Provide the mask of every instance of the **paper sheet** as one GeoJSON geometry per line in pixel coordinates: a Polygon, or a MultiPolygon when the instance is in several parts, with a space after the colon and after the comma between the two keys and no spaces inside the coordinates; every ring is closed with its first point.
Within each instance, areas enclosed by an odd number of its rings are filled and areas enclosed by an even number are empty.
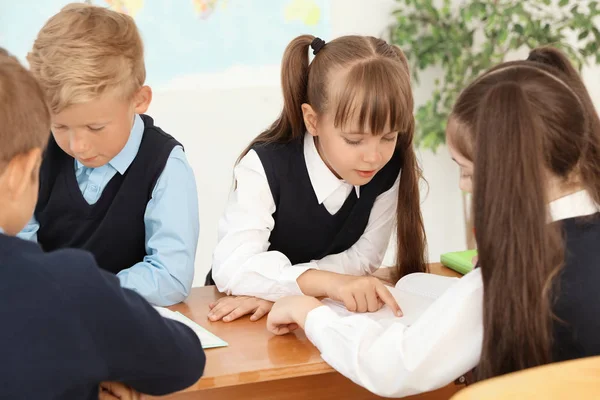
{"type": "MultiPolygon", "coordinates": [[[[423,273],[414,273],[404,277],[397,283],[395,287],[389,287],[390,291],[400,306],[404,314],[401,318],[396,317],[388,306],[385,306],[377,312],[362,314],[376,321],[393,320],[409,326],[415,322],[433,302],[451,286],[459,280],[459,278],[447,277],[438,275],[423,273]]],[[[328,306],[340,316],[350,316],[358,313],[348,311],[342,303],[325,298],[322,302],[328,306]]]]}
{"type": "Polygon", "coordinates": [[[189,327],[194,331],[200,340],[204,349],[228,346],[228,343],[224,341],[201,326],[179,312],[175,312],[163,307],[157,307],[153,307],[158,311],[161,316],[180,322],[189,327]]]}

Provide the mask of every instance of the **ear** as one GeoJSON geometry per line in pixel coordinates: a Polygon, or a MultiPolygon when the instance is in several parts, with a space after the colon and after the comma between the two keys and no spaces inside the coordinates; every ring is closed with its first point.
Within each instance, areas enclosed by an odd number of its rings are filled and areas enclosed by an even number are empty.
{"type": "Polygon", "coordinates": [[[42,151],[40,148],[34,148],[25,153],[19,154],[11,159],[8,163],[0,179],[4,188],[12,199],[18,201],[27,191],[31,189],[31,185],[38,185],[38,177],[42,151]]]}
{"type": "Polygon", "coordinates": [[[148,86],[143,86],[138,90],[134,96],[134,112],[137,114],[142,114],[146,112],[152,100],[152,89],[148,86]]]}
{"type": "Polygon", "coordinates": [[[317,125],[318,115],[311,105],[305,103],[301,105],[303,116],[304,122],[308,132],[313,136],[318,136],[317,125]]]}

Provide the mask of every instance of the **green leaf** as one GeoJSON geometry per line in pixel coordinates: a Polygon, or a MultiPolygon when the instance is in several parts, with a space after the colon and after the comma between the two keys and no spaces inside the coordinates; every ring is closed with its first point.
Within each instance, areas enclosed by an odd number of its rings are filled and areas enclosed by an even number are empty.
{"type": "Polygon", "coordinates": [[[532,47],[544,44],[560,46],[578,68],[590,61],[600,65],[600,25],[597,18],[600,14],[599,1],[539,0],[516,1],[510,0],[462,0],[458,2],[447,0],[395,0],[397,8],[392,14],[395,22],[389,33],[392,42],[400,45],[407,55],[413,79],[417,83],[422,73],[427,70],[427,80],[435,85],[424,104],[415,110],[416,128],[415,144],[434,150],[445,141],[444,131],[447,118],[461,90],[476,77],[492,66],[504,60],[506,55],[525,46],[532,47]],[[578,37],[577,43],[572,47],[564,45],[570,37],[578,37]],[[437,76],[431,78],[431,67],[440,72],[437,76]]]}
{"type": "Polygon", "coordinates": [[[524,29],[522,25],[518,24],[515,24],[514,27],[514,31],[519,34],[522,35],[524,33],[524,29]]]}

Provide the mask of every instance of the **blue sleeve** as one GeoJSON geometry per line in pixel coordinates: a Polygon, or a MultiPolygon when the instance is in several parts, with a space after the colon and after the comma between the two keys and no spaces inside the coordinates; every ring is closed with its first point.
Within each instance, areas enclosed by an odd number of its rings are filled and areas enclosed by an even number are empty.
{"type": "Polygon", "coordinates": [[[148,203],[144,217],[146,233],[146,255],[142,261],[117,274],[122,286],[134,290],[151,303],[160,306],[168,306],[183,301],[189,294],[193,281],[195,256],[199,232],[198,198],[194,174],[181,147],[177,146],[173,150],[154,188],[151,199],[148,203]]]}
{"type": "Polygon", "coordinates": [[[96,366],[102,366],[102,380],[123,382],[140,392],[152,395],[163,395],[189,387],[197,381],[203,373],[205,364],[205,355],[197,335],[187,326],[160,316],[157,311],[140,296],[132,291],[121,287],[118,280],[115,276],[100,269],[96,264],[91,254],[83,251],[68,249],[52,253],[50,258],[56,260],[52,263],[52,277],[61,289],[61,295],[65,300],[63,312],[72,312],[80,315],[72,315],[73,321],[79,320],[92,339],[93,349],[88,349],[87,355],[93,358],[89,361],[96,366]]]}
{"type": "Polygon", "coordinates": [[[28,223],[22,230],[22,231],[17,234],[17,237],[26,240],[37,242],[37,233],[39,229],[39,224],[35,217],[36,216],[32,216],[30,221],[28,223]]]}

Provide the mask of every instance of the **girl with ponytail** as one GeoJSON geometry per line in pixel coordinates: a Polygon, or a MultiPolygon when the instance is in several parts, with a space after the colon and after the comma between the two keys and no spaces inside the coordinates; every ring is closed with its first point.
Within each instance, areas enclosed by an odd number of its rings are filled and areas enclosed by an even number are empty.
{"type": "Polygon", "coordinates": [[[288,46],[282,61],[283,110],[275,122],[253,140],[240,156],[234,171],[236,186],[219,225],[218,243],[214,253],[212,270],[207,279],[207,285],[215,283],[220,291],[240,297],[226,297],[211,306],[210,319],[229,321],[253,312],[252,320],[258,319],[271,309],[272,301],[285,296],[302,294],[329,297],[344,303],[349,310],[361,312],[376,311],[387,303],[397,314],[401,312],[394,298],[382,283],[370,275],[380,267],[395,226],[397,245],[396,279],[409,273],[426,271],[425,237],[420,209],[419,183],[421,175],[413,147],[414,126],[413,101],[407,60],[400,49],[374,37],[344,36],[327,43],[310,35],[296,37],[288,46]]]}
{"type": "Polygon", "coordinates": [[[474,368],[479,380],[552,362],[600,354],[600,301],[597,293],[600,280],[600,157],[598,118],[579,76],[542,62],[530,60],[504,63],[483,74],[463,91],[456,102],[447,127],[447,142],[453,158],[461,167],[461,189],[473,192],[473,210],[480,266],[452,285],[409,327],[400,320],[374,321],[360,314],[343,318],[311,296],[294,296],[277,301],[268,317],[267,328],[277,335],[301,327],[329,364],[353,381],[382,396],[401,397],[442,387],[474,368]]]}

